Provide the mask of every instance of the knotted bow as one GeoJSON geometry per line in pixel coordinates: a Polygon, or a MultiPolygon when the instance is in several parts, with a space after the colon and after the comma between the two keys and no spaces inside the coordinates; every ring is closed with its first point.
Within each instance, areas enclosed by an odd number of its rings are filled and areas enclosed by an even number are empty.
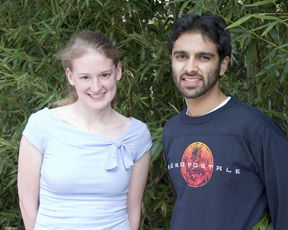
{"type": "Polygon", "coordinates": [[[111,146],[110,150],[107,155],[106,162],[106,170],[109,171],[117,171],[118,169],[118,161],[119,157],[121,158],[124,165],[127,170],[131,167],[133,166],[133,161],[131,155],[128,150],[126,146],[122,141],[117,141],[119,142],[114,142],[111,146]]]}

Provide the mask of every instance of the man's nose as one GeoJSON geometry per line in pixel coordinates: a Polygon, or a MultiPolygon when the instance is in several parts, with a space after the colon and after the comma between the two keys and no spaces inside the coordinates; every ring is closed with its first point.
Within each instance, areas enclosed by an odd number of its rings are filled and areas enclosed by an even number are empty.
{"type": "Polygon", "coordinates": [[[196,61],[195,58],[192,57],[188,59],[186,63],[185,68],[184,70],[188,73],[193,73],[198,71],[198,66],[196,61]]]}

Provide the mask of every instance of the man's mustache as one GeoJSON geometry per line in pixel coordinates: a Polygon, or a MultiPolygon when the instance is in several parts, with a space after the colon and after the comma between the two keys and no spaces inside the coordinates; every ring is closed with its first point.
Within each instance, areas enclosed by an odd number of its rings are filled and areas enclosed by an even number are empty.
{"type": "Polygon", "coordinates": [[[183,78],[184,76],[193,77],[200,77],[202,80],[203,76],[202,75],[195,73],[183,73],[183,75],[182,73],[180,77],[183,78]]]}

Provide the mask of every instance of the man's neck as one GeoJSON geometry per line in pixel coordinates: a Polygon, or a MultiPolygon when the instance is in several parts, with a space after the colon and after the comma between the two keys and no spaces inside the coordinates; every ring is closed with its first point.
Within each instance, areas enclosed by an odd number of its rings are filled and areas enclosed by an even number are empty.
{"type": "Polygon", "coordinates": [[[225,100],[227,99],[227,96],[224,94],[219,90],[217,93],[202,95],[201,97],[193,99],[185,98],[186,103],[188,111],[187,111],[189,116],[196,117],[202,116],[208,113],[214,109],[219,105],[225,100]]]}

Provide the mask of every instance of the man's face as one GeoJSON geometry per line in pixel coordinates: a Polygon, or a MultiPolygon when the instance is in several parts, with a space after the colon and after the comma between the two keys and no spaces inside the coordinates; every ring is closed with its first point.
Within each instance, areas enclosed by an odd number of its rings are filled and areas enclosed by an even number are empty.
{"type": "MultiPolygon", "coordinates": [[[[185,98],[189,98],[194,99],[206,94],[216,87],[218,88],[218,80],[219,76],[224,74],[228,62],[223,63],[219,63],[219,56],[215,44],[211,40],[206,37],[205,38],[199,33],[184,33],[175,41],[172,52],[171,56],[172,64],[172,69],[173,79],[176,86],[181,93],[185,98]]],[[[222,60],[225,61],[226,59],[222,60]]]]}

